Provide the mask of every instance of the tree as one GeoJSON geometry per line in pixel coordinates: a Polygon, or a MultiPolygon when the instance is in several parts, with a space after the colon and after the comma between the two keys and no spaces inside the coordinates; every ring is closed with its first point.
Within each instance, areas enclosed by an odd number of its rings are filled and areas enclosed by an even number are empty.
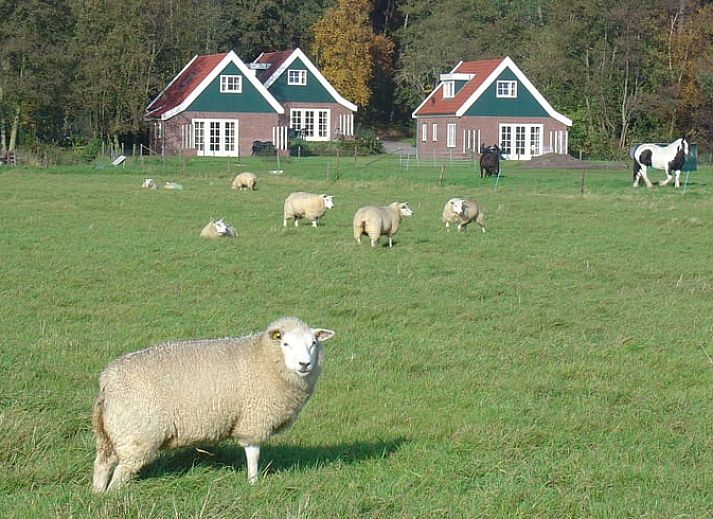
{"type": "Polygon", "coordinates": [[[364,106],[368,103],[371,95],[369,85],[373,72],[373,65],[371,53],[374,40],[374,33],[370,23],[371,3],[367,0],[338,0],[338,4],[326,10],[324,14],[313,26],[314,42],[312,51],[316,58],[316,64],[323,74],[344,97],[359,105],[364,106]]]}

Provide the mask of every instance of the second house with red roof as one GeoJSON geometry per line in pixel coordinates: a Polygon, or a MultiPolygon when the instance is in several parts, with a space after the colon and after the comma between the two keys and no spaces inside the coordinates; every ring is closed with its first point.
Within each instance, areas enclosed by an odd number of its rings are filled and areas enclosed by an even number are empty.
{"type": "Polygon", "coordinates": [[[499,145],[504,159],[527,160],[546,153],[566,154],[568,150],[568,129],[572,124],[571,120],[554,109],[509,57],[498,59],[461,62],[449,73],[440,75],[440,82],[411,115],[416,121],[418,157],[422,159],[435,158],[471,158],[479,152],[482,146],[499,145]]]}

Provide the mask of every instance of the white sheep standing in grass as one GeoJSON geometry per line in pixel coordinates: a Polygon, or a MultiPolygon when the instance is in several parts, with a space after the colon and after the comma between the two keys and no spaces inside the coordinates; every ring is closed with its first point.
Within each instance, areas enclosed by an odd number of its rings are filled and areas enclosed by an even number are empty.
{"type": "Polygon", "coordinates": [[[158,189],[158,185],[153,178],[145,178],[143,182],[141,187],[145,189],[157,190],[158,189]]]}
{"type": "Polygon", "coordinates": [[[244,172],[237,175],[233,181],[231,188],[235,190],[255,190],[257,182],[257,177],[254,173],[248,172],[244,172]]]}
{"type": "Polygon", "coordinates": [[[227,224],[221,219],[217,220],[211,219],[209,223],[203,228],[200,234],[201,237],[210,238],[233,237],[237,235],[235,228],[227,224]]]}
{"type": "Polygon", "coordinates": [[[317,227],[320,219],[325,213],[327,209],[330,209],[334,207],[333,196],[324,194],[316,194],[301,192],[290,193],[284,203],[284,211],[283,224],[286,228],[288,220],[294,218],[294,223],[297,228],[299,219],[304,218],[312,222],[312,227],[317,227]]]}
{"type": "Polygon", "coordinates": [[[480,226],[482,231],[485,232],[485,216],[478,203],[470,199],[452,198],[445,203],[442,215],[442,220],[448,232],[450,224],[457,224],[458,231],[465,230],[467,226],[470,222],[474,221],[480,226]]]}
{"type": "Polygon", "coordinates": [[[358,209],[353,218],[353,227],[354,237],[358,243],[361,243],[361,235],[365,234],[369,236],[371,242],[371,246],[375,247],[381,235],[388,235],[389,243],[389,247],[393,246],[392,238],[399,230],[402,218],[412,216],[413,212],[407,203],[395,202],[385,207],[368,206],[358,209]]]}
{"type": "Polygon", "coordinates": [[[249,483],[257,481],[260,445],[272,435],[289,427],[313,393],[322,364],[322,342],[333,337],[334,331],[309,326],[293,316],[272,322],[264,332],[243,337],[170,342],[127,354],[111,362],[99,378],[100,391],[94,405],[92,421],[96,444],[92,489],[98,493],[120,487],[156,458],[160,449],[181,447],[201,443],[214,443],[231,437],[245,449],[249,483]]]}

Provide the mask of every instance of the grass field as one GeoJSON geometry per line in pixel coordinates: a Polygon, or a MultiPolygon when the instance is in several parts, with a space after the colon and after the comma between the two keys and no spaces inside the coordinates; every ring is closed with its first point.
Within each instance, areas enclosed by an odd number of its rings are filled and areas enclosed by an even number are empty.
{"type": "Polygon", "coordinates": [[[670,187],[632,190],[629,169],[587,170],[581,194],[581,171],[527,171],[507,162],[497,190],[493,179],[480,180],[465,166],[448,166],[439,186],[440,168],[427,163],[401,168],[396,158],[303,159],[283,162],[284,175],[266,173],[276,165],[263,161],[192,160],[131,162],[124,168],[0,169],[0,518],[491,517],[703,518],[713,516],[713,177],[710,168],[694,173],[685,194],[670,187]],[[293,428],[263,445],[261,467],[267,474],[254,487],[247,484],[243,450],[231,443],[165,453],[124,490],[97,498],[90,490],[94,445],[89,419],[99,374],[109,361],[126,352],[169,339],[238,335],[259,330],[281,315],[296,315],[312,325],[334,329],[338,335],[326,344],[325,368],[315,394],[293,428]],[[358,206],[408,200],[415,214],[404,222],[392,248],[356,246],[350,220],[358,206]],[[282,200],[295,190],[332,193],[336,202],[319,227],[282,228],[282,200]],[[445,233],[439,219],[444,202],[454,195],[479,199],[487,215],[488,232],[445,233]],[[209,217],[223,217],[239,231],[237,239],[211,241],[197,238],[209,217]],[[229,190],[233,174],[252,169],[261,179],[255,193],[229,190]],[[138,189],[144,177],[181,182],[184,191],[138,189]]]}

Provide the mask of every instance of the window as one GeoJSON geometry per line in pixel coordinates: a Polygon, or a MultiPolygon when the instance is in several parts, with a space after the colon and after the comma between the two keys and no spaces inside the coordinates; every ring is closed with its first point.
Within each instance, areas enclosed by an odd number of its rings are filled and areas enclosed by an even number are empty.
{"type": "Polygon", "coordinates": [[[453,81],[445,81],[443,84],[443,97],[446,98],[453,98],[455,95],[455,82],[453,81]]]}
{"type": "Polygon", "coordinates": [[[541,126],[531,126],[530,131],[530,152],[531,156],[538,156],[542,154],[541,147],[542,147],[541,138],[541,126]]]}
{"type": "Polygon", "coordinates": [[[427,124],[422,124],[421,129],[421,140],[422,142],[426,142],[427,140],[427,124]]]}
{"type": "Polygon", "coordinates": [[[432,141],[437,141],[437,124],[433,124],[432,127],[432,141]]]}
{"type": "Polygon", "coordinates": [[[301,130],[303,137],[307,140],[329,140],[330,114],[330,110],[300,109],[292,109],[290,115],[290,127],[297,130],[301,130]]]}
{"type": "Polygon", "coordinates": [[[196,150],[200,151],[204,151],[205,149],[204,133],[205,123],[202,121],[196,121],[194,124],[194,145],[196,150]]]}
{"type": "Polygon", "coordinates": [[[501,152],[505,155],[510,155],[512,148],[512,127],[508,125],[509,126],[501,126],[500,139],[500,144],[501,152]]]}
{"type": "Polygon", "coordinates": [[[497,81],[497,98],[517,98],[517,82],[513,80],[508,80],[506,81],[497,81]]]}
{"type": "Polygon", "coordinates": [[[220,75],[220,93],[242,93],[242,76],[238,75],[220,75]]]}
{"type": "Polygon", "coordinates": [[[447,126],[447,141],[446,146],[450,148],[455,147],[456,143],[456,124],[450,122],[447,126]]]}
{"type": "Polygon", "coordinates": [[[217,152],[220,148],[220,122],[216,121],[210,121],[209,124],[209,139],[208,143],[209,145],[208,149],[212,152],[217,152]]]}
{"type": "Polygon", "coordinates": [[[287,80],[289,85],[294,85],[303,86],[307,84],[307,70],[288,69],[288,76],[287,80]]]}
{"type": "Polygon", "coordinates": [[[499,128],[500,138],[500,146],[503,157],[507,159],[527,160],[542,154],[543,146],[543,128],[541,124],[501,124],[499,128]]]}
{"type": "Polygon", "coordinates": [[[224,125],[224,151],[229,152],[235,151],[235,126],[236,126],[234,121],[226,121],[224,125]]]}

